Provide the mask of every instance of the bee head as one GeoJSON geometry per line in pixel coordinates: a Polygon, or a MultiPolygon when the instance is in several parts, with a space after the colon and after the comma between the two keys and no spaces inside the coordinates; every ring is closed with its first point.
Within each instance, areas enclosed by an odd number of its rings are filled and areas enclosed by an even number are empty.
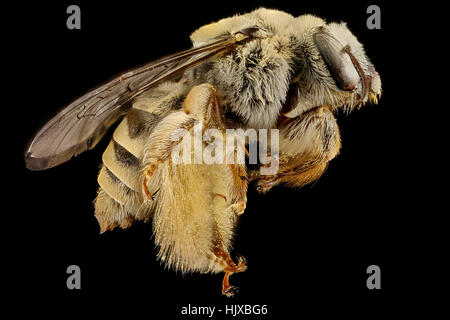
{"type": "Polygon", "coordinates": [[[309,15],[297,17],[291,28],[298,30],[294,35],[296,43],[295,57],[296,61],[296,72],[291,83],[290,94],[295,96],[288,99],[289,104],[284,109],[286,117],[294,117],[314,107],[324,106],[333,111],[342,106],[348,112],[369,102],[377,103],[381,92],[381,80],[373,65],[365,53],[363,46],[350,31],[344,23],[334,23],[326,24],[322,19],[309,15]]]}

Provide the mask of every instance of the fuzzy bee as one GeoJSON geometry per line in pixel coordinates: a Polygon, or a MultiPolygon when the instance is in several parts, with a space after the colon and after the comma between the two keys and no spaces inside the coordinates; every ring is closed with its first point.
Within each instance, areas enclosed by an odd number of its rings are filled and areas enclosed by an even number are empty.
{"type": "MultiPolygon", "coordinates": [[[[340,147],[339,129],[333,114],[339,107],[349,111],[368,102],[376,103],[381,91],[380,77],[366,55],[362,45],[343,23],[328,23],[312,15],[293,16],[280,11],[261,8],[250,13],[229,18],[202,27],[191,35],[193,48],[166,57],[125,73],[87,93],[67,106],[39,130],[26,149],[25,158],[27,167],[32,170],[44,170],[58,165],[95,146],[110,126],[122,118],[103,156],[103,163],[98,176],[99,189],[95,202],[95,214],[102,232],[118,227],[127,228],[135,221],[153,221],[154,238],[159,249],[158,258],[171,268],[185,272],[225,272],[221,293],[231,297],[237,289],[229,284],[229,275],[246,270],[246,260],[240,256],[235,263],[229,254],[237,218],[245,211],[248,182],[255,181],[258,192],[265,193],[278,184],[300,187],[315,180],[324,172],[328,162],[338,154],[340,147]],[[181,142],[173,139],[174,131],[193,132],[195,124],[201,122],[203,130],[214,129],[224,134],[228,129],[277,129],[279,133],[277,159],[279,165],[277,173],[266,175],[241,163],[175,163],[171,155],[181,142]]],[[[242,156],[242,151],[233,149],[231,157],[242,156]]]]}

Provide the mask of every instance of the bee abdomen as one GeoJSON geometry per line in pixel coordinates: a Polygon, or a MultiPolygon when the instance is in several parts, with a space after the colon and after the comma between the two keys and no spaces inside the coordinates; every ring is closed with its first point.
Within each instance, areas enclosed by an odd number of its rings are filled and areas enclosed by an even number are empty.
{"type": "Polygon", "coordinates": [[[143,204],[140,197],[142,178],[142,163],[144,147],[147,139],[160,120],[173,110],[180,108],[186,89],[182,84],[169,82],[144,93],[135,100],[132,108],[116,129],[110,143],[102,156],[103,164],[98,177],[98,182],[100,186],[95,203],[95,215],[101,227],[101,232],[112,229],[117,226],[127,228],[136,220],[148,220],[154,211],[154,203],[143,204]]]}
{"type": "Polygon", "coordinates": [[[102,159],[104,164],[124,186],[131,191],[138,192],[139,190],[140,172],[141,167],[139,159],[137,158],[121,145],[113,138],[104,153],[102,159]]]}
{"type": "Polygon", "coordinates": [[[116,226],[127,228],[136,220],[147,220],[150,214],[145,210],[141,210],[141,201],[139,197],[140,184],[141,180],[141,160],[144,143],[142,139],[138,136],[134,138],[130,138],[128,127],[128,121],[125,117],[116,130],[111,141],[103,155],[103,165],[98,176],[99,190],[95,203],[96,216],[101,228],[101,232],[112,229],[116,226]]]}
{"type": "Polygon", "coordinates": [[[109,170],[107,166],[103,165],[101,169],[98,177],[98,181],[101,188],[116,202],[121,205],[126,207],[133,208],[139,207],[140,202],[137,191],[132,190],[127,186],[116,176],[109,170]]]}

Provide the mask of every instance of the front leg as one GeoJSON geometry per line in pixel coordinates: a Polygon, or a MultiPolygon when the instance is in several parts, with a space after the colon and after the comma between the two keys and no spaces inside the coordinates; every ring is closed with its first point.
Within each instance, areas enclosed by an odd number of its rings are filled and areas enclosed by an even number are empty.
{"type": "Polygon", "coordinates": [[[257,188],[258,192],[263,193],[267,192],[275,185],[282,183],[292,187],[301,187],[319,178],[326,168],[328,162],[338,154],[341,145],[339,131],[336,120],[331,112],[326,107],[318,107],[296,118],[290,119],[285,119],[279,126],[280,133],[279,150],[279,171],[274,175],[258,176],[257,188]]]}

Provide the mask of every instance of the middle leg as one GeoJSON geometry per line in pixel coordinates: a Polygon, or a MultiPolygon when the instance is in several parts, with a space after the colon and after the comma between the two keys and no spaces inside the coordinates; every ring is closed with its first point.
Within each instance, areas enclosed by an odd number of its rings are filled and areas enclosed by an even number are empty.
{"type": "Polygon", "coordinates": [[[328,162],[338,154],[341,145],[339,131],[336,120],[331,112],[326,107],[319,107],[308,112],[294,119],[287,119],[279,125],[280,134],[279,151],[279,170],[275,175],[258,176],[257,189],[260,193],[264,193],[270,190],[273,186],[283,183],[289,186],[296,187],[301,187],[319,178],[326,168],[328,162]]]}

